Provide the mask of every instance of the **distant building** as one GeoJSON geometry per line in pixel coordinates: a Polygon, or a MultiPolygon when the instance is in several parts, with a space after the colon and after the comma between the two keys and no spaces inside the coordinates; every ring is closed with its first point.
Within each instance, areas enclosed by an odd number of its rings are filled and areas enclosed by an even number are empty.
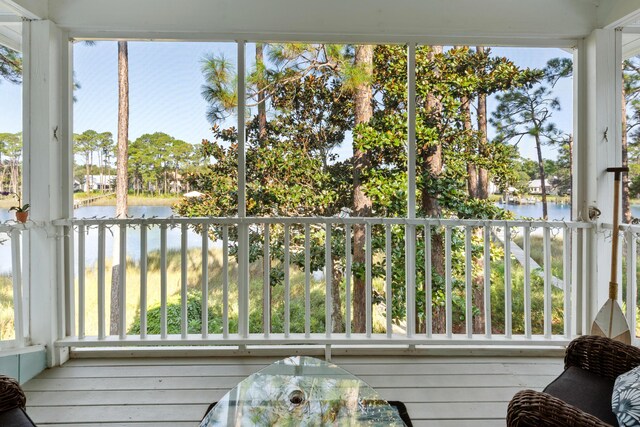
{"type": "MultiPolygon", "coordinates": [[[[536,195],[542,195],[542,185],[540,179],[536,179],[529,182],[528,186],[528,190],[529,194],[536,195]]],[[[555,187],[551,183],[555,181],[555,177],[550,177],[545,180],[545,189],[546,194],[555,194],[555,187]]]]}
{"type": "MultiPolygon", "coordinates": [[[[88,190],[113,190],[115,187],[116,175],[88,175],[88,190]]],[[[87,190],[87,182],[85,182],[83,187],[87,190]]],[[[87,178],[85,175],[85,180],[87,178]]]]}

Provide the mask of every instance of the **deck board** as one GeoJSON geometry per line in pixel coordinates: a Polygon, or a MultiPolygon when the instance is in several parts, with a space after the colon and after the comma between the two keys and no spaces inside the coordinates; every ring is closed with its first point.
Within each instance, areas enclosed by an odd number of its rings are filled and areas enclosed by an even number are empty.
{"type": "MultiPolygon", "coordinates": [[[[72,359],[61,367],[46,370],[23,386],[28,398],[27,412],[39,426],[152,426],[195,426],[211,402],[218,400],[243,379],[279,358],[275,357],[242,357],[174,358],[116,358],[72,359]]],[[[415,426],[503,426],[508,402],[515,392],[524,388],[541,389],[561,372],[563,363],[561,358],[493,357],[377,356],[373,357],[340,356],[332,358],[334,362],[366,381],[386,399],[404,401],[415,426]]]]}

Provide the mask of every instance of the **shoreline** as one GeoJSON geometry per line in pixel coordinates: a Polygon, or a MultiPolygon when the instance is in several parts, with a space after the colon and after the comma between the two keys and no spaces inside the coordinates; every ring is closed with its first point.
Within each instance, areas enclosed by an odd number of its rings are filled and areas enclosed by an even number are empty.
{"type": "MultiPolygon", "coordinates": [[[[179,197],[158,197],[142,196],[128,195],[128,206],[168,206],[170,207],[179,202],[183,198],[179,197]]],[[[87,206],[115,206],[116,202],[115,196],[97,200],[87,206]]],[[[8,209],[13,206],[17,205],[17,199],[9,197],[0,199],[0,209],[8,209]]],[[[74,201],[81,201],[83,198],[74,199],[74,201]]],[[[92,197],[99,194],[92,194],[92,197]]]]}

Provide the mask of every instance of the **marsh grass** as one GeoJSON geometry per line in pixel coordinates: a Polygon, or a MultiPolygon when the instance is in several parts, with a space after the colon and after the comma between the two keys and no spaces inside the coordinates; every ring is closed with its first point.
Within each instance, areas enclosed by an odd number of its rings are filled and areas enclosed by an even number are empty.
{"type": "MultiPolygon", "coordinates": [[[[210,333],[222,333],[223,257],[221,248],[211,248],[208,255],[208,328],[210,333]]],[[[201,305],[202,257],[200,248],[186,251],[188,333],[201,333],[201,305]]],[[[181,333],[181,282],[182,260],[180,250],[167,250],[168,334],[181,333]]],[[[504,259],[500,254],[501,244],[493,242],[499,250],[491,263],[491,297],[492,333],[504,333],[505,306],[504,259]]],[[[148,254],[147,285],[148,334],[160,333],[160,255],[157,250],[148,254]]],[[[140,262],[129,260],[127,264],[126,299],[126,322],[128,334],[140,333],[140,262]]],[[[292,333],[303,333],[305,322],[305,272],[292,265],[290,272],[290,329],[292,333]]],[[[259,261],[250,265],[250,333],[263,333],[263,262],[259,261]]],[[[97,335],[98,331],[98,272],[95,264],[85,270],[85,335],[97,335]]],[[[512,259],[511,303],[514,334],[524,334],[524,270],[518,262],[512,259]]],[[[310,322],[312,333],[325,333],[325,280],[315,280],[311,274],[310,286],[311,308],[310,322]]],[[[12,285],[10,276],[0,276],[0,332],[2,339],[13,339],[13,318],[12,285]]],[[[544,334],[544,285],[541,276],[531,274],[532,334],[544,334]]],[[[228,269],[229,291],[229,332],[236,333],[238,326],[238,310],[237,265],[234,257],[230,256],[228,269]]],[[[284,333],[284,285],[279,283],[271,287],[271,332],[284,333]]],[[[564,323],[562,290],[553,288],[551,316],[553,334],[562,333],[564,323]]],[[[464,332],[465,300],[464,286],[454,287],[454,332],[464,332]]],[[[555,277],[562,278],[562,240],[555,238],[552,242],[552,270],[555,277]]],[[[105,327],[108,335],[110,305],[111,263],[107,260],[105,271],[105,327]]],[[[373,332],[385,332],[386,322],[384,305],[375,305],[373,311],[373,332]]],[[[532,235],[531,255],[538,263],[543,264],[542,238],[532,235]]],[[[373,289],[384,296],[384,278],[373,278],[373,289]]],[[[342,311],[344,316],[345,291],[343,286],[341,293],[342,311]]],[[[78,306],[78,286],[76,278],[76,309],[78,306]]],[[[272,261],[272,270],[278,267],[277,261],[272,261]]],[[[517,236],[515,242],[522,245],[522,238],[517,236]]],[[[459,282],[464,282],[464,277],[454,277],[459,282]]],[[[378,254],[373,261],[382,261],[378,254]]],[[[476,316],[479,311],[474,307],[476,316]]]]}
{"type": "MultiPolygon", "coordinates": [[[[223,254],[221,249],[213,248],[208,251],[208,329],[210,333],[222,333],[223,293],[223,254]]],[[[200,249],[187,250],[187,291],[188,333],[201,333],[201,306],[202,258],[200,249]]],[[[181,332],[181,277],[182,265],[180,250],[167,250],[167,288],[168,334],[177,334],[181,332]]],[[[160,334],[160,255],[157,250],[148,254],[147,283],[147,334],[160,334]]],[[[128,333],[140,334],[140,263],[129,260],[127,264],[126,297],[126,322],[128,333]]],[[[305,332],[305,273],[292,265],[290,272],[290,329],[293,334],[305,332]]],[[[263,333],[263,265],[261,261],[250,265],[250,333],[263,333]]],[[[95,265],[86,269],[85,282],[85,335],[98,335],[98,273],[95,265]]],[[[315,280],[311,274],[310,287],[311,313],[310,318],[310,333],[325,332],[325,280],[315,280]]],[[[228,273],[229,289],[229,333],[236,333],[238,329],[238,288],[237,284],[238,270],[236,260],[230,255],[228,273]]],[[[284,284],[271,285],[271,332],[284,333],[284,284]]],[[[105,322],[107,335],[109,322],[111,281],[111,263],[108,259],[105,269],[105,322]]],[[[383,312],[374,309],[373,332],[384,332],[386,321],[383,312]]],[[[383,285],[381,280],[374,280],[373,287],[381,293],[383,285]]],[[[78,303],[78,292],[76,279],[76,307],[78,303]]],[[[345,299],[344,288],[340,298],[345,299]]],[[[274,260],[272,268],[277,266],[274,260]]]]}
{"type": "Polygon", "coordinates": [[[9,275],[0,275],[0,340],[11,340],[15,338],[14,318],[13,289],[12,277],[9,275]]]}

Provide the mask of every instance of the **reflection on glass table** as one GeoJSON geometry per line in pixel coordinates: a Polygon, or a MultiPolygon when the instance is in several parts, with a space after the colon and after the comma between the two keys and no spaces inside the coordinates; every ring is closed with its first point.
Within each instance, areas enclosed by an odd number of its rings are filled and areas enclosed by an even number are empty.
{"type": "Polygon", "coordinates": [[[252,375],[241,382],[221,399],[206,415],[199,427],[228,426],[240,427],[251,426],[405,426],[396,410],[380,397],[376,391],[355,376],[333,364],[309,357],[291,357],[275,363],[252,375]]]}

